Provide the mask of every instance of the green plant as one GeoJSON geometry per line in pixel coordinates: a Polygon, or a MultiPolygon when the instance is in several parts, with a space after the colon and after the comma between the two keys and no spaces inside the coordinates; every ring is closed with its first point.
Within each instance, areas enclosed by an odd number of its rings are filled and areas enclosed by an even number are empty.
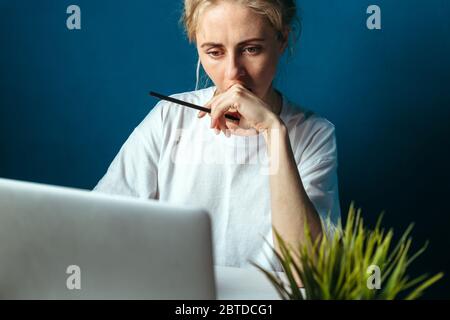
{"type": "Polygon", "coordinates": [[[416,299],[421,296],[424,290],[443,277],[443,273],[439,273],[430,278],[426,274],[416,278],[410,279],[407,273],[408,268],[413,261],[426,250],[429,241],[411,257],[409,253],[412,242],[410,235],[413,223],[407,228],[395,247],[392,246],[394,232],[391,228],[386,232],[380,227],[383,214],[380,215],[374,230],[370,230],[364,227],[360,208],[355,215],[355,205],[351,202],[345,230],[340,220],[334,234],[329,237],[325,234],[313,242],[307,223],[305,223],[305,241],[294,248],[286,243],[275,229],[274,233],[279,245],[279,251],[272,248],[285,273],[287,281],[282,279],[279,275],[266,270],[257,264],[252,263],[267,276],[278,292],[282,299],[343,299],[347,300],[360,299],[416,299]],[[381,285],[378,289],[371,288],[368,284],[370,266],[379,266],[381,285]],[[295,280],[296,275],[304,285],[305,298],[295,280]]]}

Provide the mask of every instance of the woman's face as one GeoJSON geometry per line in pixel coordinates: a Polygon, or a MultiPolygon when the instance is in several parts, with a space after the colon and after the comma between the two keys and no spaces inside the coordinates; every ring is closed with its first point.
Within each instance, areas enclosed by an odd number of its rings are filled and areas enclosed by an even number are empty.
{"type": "Polygon", "coordinates": [[[234,84],[240,83],[249,89],[260,98],[264,99],[267,95],[276,72],[278,61],[284,50],[286,43],[278,40],[276,32],[267,19],[244,6],[226,1],[222,1],[217,4],[207,7],[199,17],[196,34],[196,44],[200,59],[204,69],[216,86],[219,92],[225,91],[234,84]]]}

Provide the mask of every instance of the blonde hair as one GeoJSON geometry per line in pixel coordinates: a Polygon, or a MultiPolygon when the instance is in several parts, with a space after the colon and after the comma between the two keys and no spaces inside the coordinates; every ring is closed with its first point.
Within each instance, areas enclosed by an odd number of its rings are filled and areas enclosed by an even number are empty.
{"type": "MultiPolygon", "coordinates": [[[[297,15],[297,9],[295,0],[184,0],[184,5],[180,22],[183,26],[187,37],[190,43],[195,43],[196,39],[196,32],[198,23],[198,19],[201,13],[208,7],[216,4],[222,1],[234,1],[251,9],[255,12],[267,18],[267,19],[277,33],[278,40],[283,40],[283,33],[286,27],[290,29],[287,48],[288,52],[288,58],[293,56],[294,46],[301,33],[301,21],[297,15]]],[[[198,60],[196,73],[197,79],[196,89],[197,91],[200,66],[200,60],[198,60]]]]}

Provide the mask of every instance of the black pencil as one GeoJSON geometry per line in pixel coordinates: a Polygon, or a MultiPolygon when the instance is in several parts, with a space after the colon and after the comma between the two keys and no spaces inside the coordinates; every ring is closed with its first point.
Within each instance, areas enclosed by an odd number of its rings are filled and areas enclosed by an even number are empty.
{"type": "MultiPolygon", "coordinates": [[[[178,104],[195,109],[209,113],[211,112],[211,109],[203,107],[187,102],[174,98],[167,96],[151,91],[149,94],[160,99],[169,101],[178,104]]],[[[225,118],[235,121],[239,121],[240,119],[231,115],[227,114],[225,114],[225,118]]]]}

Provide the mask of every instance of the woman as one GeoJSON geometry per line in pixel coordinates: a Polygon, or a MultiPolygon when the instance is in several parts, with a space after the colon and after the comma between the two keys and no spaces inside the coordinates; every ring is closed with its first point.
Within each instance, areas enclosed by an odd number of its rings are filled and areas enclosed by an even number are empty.
{"type": "MultiPolygon", "coordinates": [[[[296,106],[272,86],[278,62],[288,45],[289,34],[295,18],[296,7],[294,1],[248,0],[237,1],[185,0],[183,20],[189,40],[196,45],[201,65],[215,85],[205,89],[173,95],[173,97],[210,108],[212,113],[199,112],[164,101],[159,102],[129,137],[96,187],[97,191],[154,199],[181,205],[193,205],[206,208],[211,213],[212,223],[215,265],[245,267],[252,261],[268,268],[272,267],[266,255],[275,263],[265,239],[274,247],[272,227],[289,243],[294,244],[303,241],[304,223],[308,223],[313,237],[331,231],[340,216],[337,177],[337,152],[333,125],[329,121],[296,106]],[[227,113],[237,116],[239,121],[230,121],[223,116],[227,113]]],[[[276,262],[274,269],[282,270],[276,262]]]]}

